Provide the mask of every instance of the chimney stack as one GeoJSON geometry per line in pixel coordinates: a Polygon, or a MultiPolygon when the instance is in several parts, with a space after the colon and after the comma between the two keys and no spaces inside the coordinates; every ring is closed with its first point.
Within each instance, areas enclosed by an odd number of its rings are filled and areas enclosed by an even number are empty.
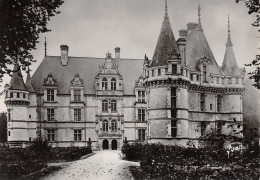
{"type": "Polygon", "coordinates": [[[60,46],[61,56],[61,63],[64,67],[65,66],[68,64],[68,53],[69,47],[66,45],[62,45],[60,46]]]}
{"type": "Polygon", "coordinates": [[[194,29],[195,31],[195,28],[199,25],[196,23],[188,23],[187,26],[188,34],[190,34],[194,29]]]}
{"type": "Polygon", "coordinates": [[[121,48],[117,47],[115,49],[115,59],[120,59],[120,49],[121,48]]]}
{"type": "Polygon", "coordinates": [[[179,30],[179,38],[184,38],[185,40],[188,35],[188,31],[186,30],[179,30]]]}

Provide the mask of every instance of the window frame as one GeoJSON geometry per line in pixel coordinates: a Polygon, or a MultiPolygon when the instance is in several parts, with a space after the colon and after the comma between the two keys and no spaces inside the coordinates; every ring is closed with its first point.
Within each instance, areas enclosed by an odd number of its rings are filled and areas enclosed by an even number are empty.
{"type": "Polygon", "coordinates": [[[74,111],[74,120],[75,122],[79,122],[83,119],[81,119],[82,115],[81,108],[75,108],[74,111]]]}
{"type": "Polygon", "coordinates": [[[108,80],[105,78],[103,78],[102,81],[102,90],[108,90],[108,80]]]}
{"type": "Polygon", "coordinates": [[[172,118],[171,123],[171,136],[173,137],[177,137],[177,125],[178,121],[177,120],[173,120],[172,118]]]}
{"type": "Polygon", "coordinates": [[[138,114],[137,118],[138,116],[138,121],[143,122],[145,122],[145,115],[146,113],[144,108],[139,108],[137,111],[137,116],[138,114]]]}
{"type": "Polygon", "coordinates": [[[158,76],[161,76],[161,69],[158,69],[158,76]]]}
{"type": "Polygon", "coordinates": [[[117,82],[115,78],[112,78],[111,81],[111,90],[117,90],[116,86],[117,82]]]}
{"type": "Polygon", "coordinates": [[[50,142],[54,142],[55,140],[55,129],[47,129],[47,140],[50,142]]]}
{"type": "Polygon", "coordinates": [[[177,64],[172,64],[172,75],[177,75],[177,71],[178,67],[177,69],[177,64]]]}
{"type": "Polygon", "coordinates": [[[145,141],[146,131],[145,129],[138,129],[138,140],[141,141],[145,141]]]}
{"type": "Polygon", "coordinates": [[[52,102],[56,99],[54,98],[55,94],[54,89],[47,89],[46,92],[46,98],[47,102],[52,102]]]}
{"type": "Polygon", "coordinates": [[[177,88],[176,87],[172,87],[171,90],[171,108],[177,108],[177,88]]]}
{"type": "Polygon", "coordinates": [[[112,120],[111,123],[111,131],[113,132],[117,132],[117,121],[116,120],[112,120]]]}
{"type": "Polygon", "coordinates": [[[138,93],[138,102],[145,102],[145,91],[138,91],[137,95],[138,93]]]}
{"type": "Polygon", "coordinates": [[[102,112],[108,112],[108,101],[107,100],[103,100],[102,103],[102,112]]]}
{"type": "Polygon", "coordinates": [[[108,132],[108,131],[109,127],[108,129],[109,124],[108,120],[103,120],[102,123],[102,131],[104,132],[108,132]]]}
{"type": "Polygon", "coordinates": [[[205,101],[206,97],[205,93],[200,93],[200,111],[205,111],[205,101]]]}
{"type": "Polygon", "coordinates": [[[80,129],[74,129],[74,141],[82,141],[82,130],[80,129]]]}
{"type": "Polygon", "coordinates": [[[53,108],[48,108],[47,111],[47,120],[48,122],[52,122],[55,121],[55,109],[53,108]]]}
{"type": "Polygon", "coordinates": [[[81,102],[82,101],[81,98],[81,89],[73,89],[73,96],[74,100],[73,98],[74,102],[81,102]]]}
{"type": "Polygon", "coordinates": [[[117,112],[117,101],[116,100],[112,100],[111,103],[111,112],[117,112]]]}

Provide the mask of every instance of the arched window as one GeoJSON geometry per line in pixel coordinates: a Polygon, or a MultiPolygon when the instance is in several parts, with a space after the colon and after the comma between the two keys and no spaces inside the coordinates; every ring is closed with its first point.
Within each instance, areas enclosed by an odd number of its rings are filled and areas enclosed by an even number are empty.
{"type": "Polygon", "coordinates": [[[117,121],[115,120],[114,119],[111,123],[112,127],[112,131],[117,131],[117,121]]]}
{"type": "Polygon", "coordinates": [[[102,111],[108,111],[108,104],[107,100],[103,100],[102,103],[102,111]]]}
{"type": "Polygon", "coordinates": [[[114,100],[112,100],[111,103],[111,111],[113,112],[117,111],[117,102],[114,100]]]}
{"type": "Polygon", "coordinates": [[[109,121],[105,120],[103,122],[103,131],[108,131],[108,122],[109,121]]]}
{"type": "Polygon", "coordinates": [[[111,81],[111,90],[116,90],[116,79],[114,77],[111,81]]]}
{"type": "Polygon", "coordinates": [[[107,80],[108,79],[104,78],[102,80],[102,90],[107,90],[107,80]]]}

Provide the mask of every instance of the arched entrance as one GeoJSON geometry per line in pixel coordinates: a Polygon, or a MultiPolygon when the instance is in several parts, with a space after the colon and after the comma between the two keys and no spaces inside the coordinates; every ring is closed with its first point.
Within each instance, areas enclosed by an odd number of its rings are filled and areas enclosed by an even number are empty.
{"type": "Polygon", "coordinates": [[[113,139],[115,140],[112,140],[112,150],[117,150],[117,140],[113,139]]]}
{"type": "Polygon", "coordinates": [[[109,143],[107,139],[106,139],[104,140],[103,141],[102,146],[103,150],[109,149],[109,143]]]}

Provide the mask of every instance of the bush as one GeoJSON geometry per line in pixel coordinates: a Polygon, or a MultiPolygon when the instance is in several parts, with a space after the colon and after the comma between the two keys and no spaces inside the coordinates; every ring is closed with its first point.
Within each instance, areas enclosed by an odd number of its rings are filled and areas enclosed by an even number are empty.
{"type": "Polygon", "coordinates": [[[135,142],[131,144],[127,143],[123,145],[121,151],[123,154],[125,159],[127,160],[134,161],[138,161],[140,160],[142,156],[142,152],[143,148],[142,149],[142,144],[137,142],[135,142]]]}

